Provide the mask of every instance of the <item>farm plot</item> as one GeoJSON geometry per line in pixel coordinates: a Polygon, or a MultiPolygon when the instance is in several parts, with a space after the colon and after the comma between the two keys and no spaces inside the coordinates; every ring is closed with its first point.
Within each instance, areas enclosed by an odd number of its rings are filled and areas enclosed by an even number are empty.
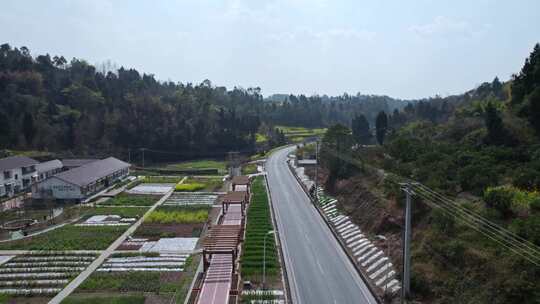
{"type": "Polygon", "coordinates": [[[143,194],[158,195],[162,195],[166,193],[172,189],[175,185],[176,184],[160,184],[144,183],[146,184],[138,185],[133,188],[126,191],[127,193],[132,194],[143,194]]]}
{"type": "MultiPolygon", "coordinates": [[[[105,201],[98,205],[117,206],[151,206],[156,203],[160,196],[154,195],[146,195],[124,194],[120,194],[115,197],[105,201]]],[[[145,187],[143,186],[137,186],[130,192],[140,187],[145,187]]],[[[172,188],[169,186],[165,192],[169,191],[172,188]]],[[[158,191],[156,194],[160,194],[158,191]]]]}
{"type": "Polygon", "coordinates": [[[267,233],[273,229],[270,212],[270,208],[267,196],[263,177],[257,177],[253,183],[252,190],[252,199],[247,212],[246,234],[241,262],[241,273],[244,280],[249,280],[257,284],[261,282],[262,277],[264,241],[265,236],[268,235],[266,238],[266,272],[270,285],[279,281],[279,272],[280,268],[277,256],[275,241],[274,237],[267,233]]]}
{"type": "Polygon", "coordinates": [[[95,303],[108,303],[108,295],[113,296],[123,293],[142,298],[141,303],[145,301],[152,303],[174,303],[187,287],[183,285],[189,286],[193,265],[192,258],[184,254],[152,254],[148,253],[132,254],[117,253],[105,261],[68,299],[67,303],[86,303],[85,299],[94,299],[95,303]],[[102,298],[105,302],[96,301],[98,297],[102,298]]]}
{"type": "Polygon", "coordinates": [[[204,192],[196,192],[192,193],[188,192],[174,192],[163,204],[163,206],[181,206],[204,205],[213,205],[218,197],[218,193],[204,192]]]}
{"type": "Polygon", "coordinates": [[[24,239],[0,243],[0,250],[38,250],[42,251],[57,250],[63,251],[68,250],[101,250],[105,249],[127,229],[127,226],[103,226],[91,227],[67,225],[60,228],[38,235],[24,239]]]}
{"type": "Polygon", "coordinates": [[[0,266],[0,294],[5,294],[13,296],[52,296],[57,293],[73,278],[86,268],[97,256],[93,254],[87,254],[65,253],[60,254],[48,253],[40,253],[42,254],[25,255],[21,255],[13,257],[0,266]]]}
{"type": "Polygon", "coordinates": [[[104,220],[113,216],[118,216],[122,218],[140,218],[148,208],[108,207],[81,207],[75,208],[83,219],[76,224],[69,224],[48,232],[27,238],[0,243],[0,250],[58,250],[62,251],[69,250],[101,250],[105,249],[129,227],[130,223],[123,225],[85,225],[85,221],[95,216],[102,215],[106,216],[104,220]]]}
{"type": "Polygon", "coordinates": [[[157,241],[166,238],[184,238],[188,241],[196,243],[208,219],[210,207],[207,205],[191,205],[189,206],[160,206],[147,217],[144,222],[135,232],[133,236],[136,240],[126,241],[120,248],[123,250],[144,250],[145,243],[153,241],[157,241]]]}
{"type": "Polygon", "coordinates": [[[223,181],[221,178],[201,177],[190,177],[182,184],[176,186],[176,191],[200,191],[211,192],[220,191],[223,186],[223,181]]]}

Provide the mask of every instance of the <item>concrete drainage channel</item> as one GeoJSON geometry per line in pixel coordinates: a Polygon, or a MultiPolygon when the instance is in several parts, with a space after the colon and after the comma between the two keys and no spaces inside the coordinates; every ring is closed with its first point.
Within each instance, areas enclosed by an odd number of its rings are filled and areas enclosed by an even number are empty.
{"type": "Polygon", "coordinates": [[[325,195],[324,190],[319,186],[315,192],[316,199],[313,198],[308,189],[313,186],[313,181],[303,174],[303,168],[298,168],[294,166],[293,162],[289,161],[289,168],[308,196],[315,207],[323,218],[338,241],[374,295],[379,297],[378,301],[381,302],[381,296],[386,294],[393,295],[397,294],[401,288],[401,284],[396,278],[397,273],[394,266],[384,252],[372,243],[356,224],[355,224],[346,216],[340,213],[336,207],[337,200],[329,196],[325,195]]]}

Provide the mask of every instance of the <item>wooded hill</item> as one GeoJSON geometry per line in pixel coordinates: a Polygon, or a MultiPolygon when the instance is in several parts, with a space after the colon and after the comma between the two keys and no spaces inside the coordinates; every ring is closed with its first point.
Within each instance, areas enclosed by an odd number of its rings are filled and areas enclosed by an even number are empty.
{"type": "MultiPolygon", "coordinates": [[[[403,228],[403,193],[397,184],[390,182],[394,176],[400,180],[412,179],[452,199],[456,205],[506,229],[532,244],[540,246],[540,124],[540,45],[537,44],[522,68],[508,83],[501,83],[497,79],[463,95],[455,101],[425,104],[417,103],[389,116],[385,123],[383,119],[376,125],[378,146],[354,146],[341,144],[347,142],[361,142],[362,137],[343,126],[330,127],[322,143],[321,161],[326,168],[325,180],[349,215],[358,221],[364,230],[373,234],[384,234],[389,240],[394,264],[401,264],[401,239],[403,228]],[[338,159],[332,154],[323,152],[326,146],[355,160],[354,164],[338,159]]],[[[421,303],[540,303],[539,266],[477,232],[457,217],[435,208],[419,195],[413,200],[412,282],[412,297],[421,303]]]]}

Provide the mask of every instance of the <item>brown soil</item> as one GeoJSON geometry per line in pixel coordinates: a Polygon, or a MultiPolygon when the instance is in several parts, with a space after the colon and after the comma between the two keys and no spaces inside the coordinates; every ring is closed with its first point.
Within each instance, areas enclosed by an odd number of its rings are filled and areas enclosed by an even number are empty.
{"type": "Polygon", "coordinates": [[[38,304],[47,303],[52,299],[48,297],[12,297],[14,298],[10,298],[7,302],[9,304],[38,304]]]}

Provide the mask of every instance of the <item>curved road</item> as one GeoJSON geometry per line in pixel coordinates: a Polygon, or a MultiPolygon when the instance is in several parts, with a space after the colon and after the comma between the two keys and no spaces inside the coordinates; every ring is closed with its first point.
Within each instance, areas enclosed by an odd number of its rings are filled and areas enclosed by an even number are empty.
{"type": "Polygon", "coordinates": [[[350,304],[377,303],[367,287],[319,214],[311,204],[307,196],[290,171],[286,164],[287,154],[293,151],[296,147],[288,147],[274,152],[267,161],[266,167],[268,174],[268,180],[277,222],[290,284],[293,304],[328,304],[339,303],[350,304]]]}

